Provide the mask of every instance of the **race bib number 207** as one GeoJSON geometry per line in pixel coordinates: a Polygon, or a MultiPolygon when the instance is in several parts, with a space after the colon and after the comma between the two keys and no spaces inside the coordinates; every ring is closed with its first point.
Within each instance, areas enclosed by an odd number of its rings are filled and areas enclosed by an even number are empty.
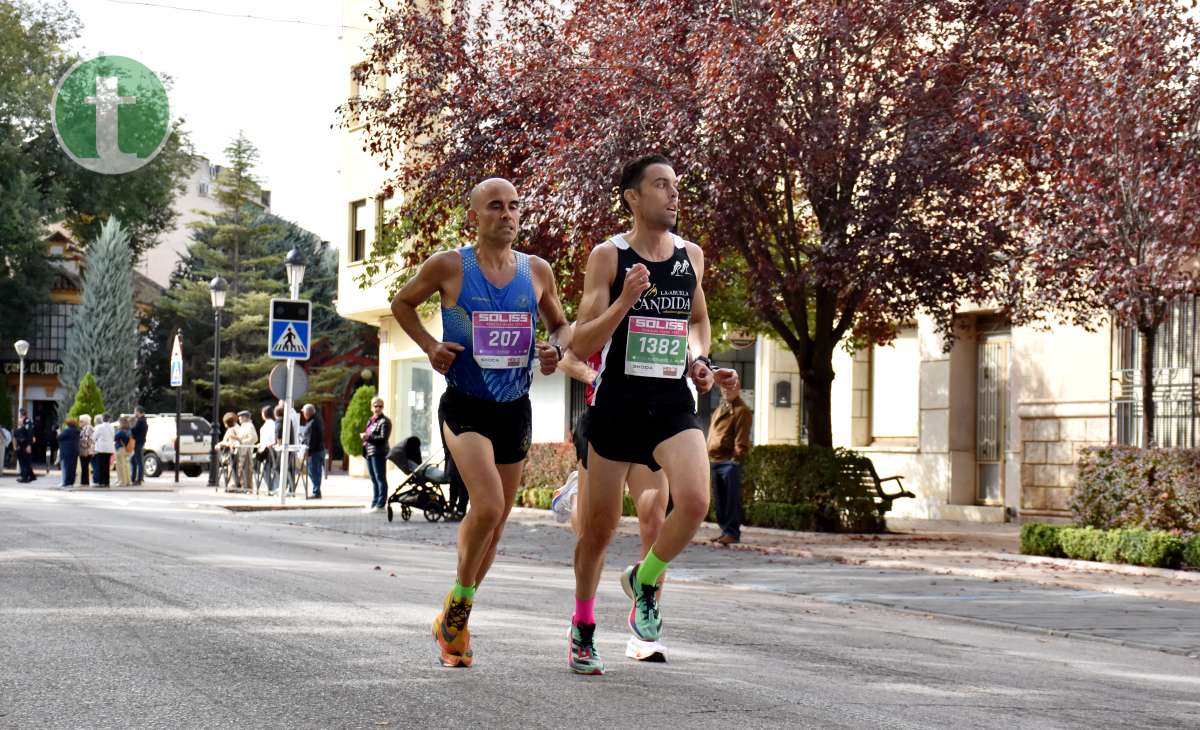
{"type": "Polygon", "coordinates": [[[625,365],[625,374],[645,377],[678,378],[683,375],[687,357],[688,326],[686,320],[633,316],[629,320],[625,365]]]}
{"type": "Polygon", "coordinates": [[[504,369],[528,367],[530,362],[530,352],[533,336],[532,315],[528,312],[477,312],[472,313],[473,351],[474,357],[479,366],[486,369],[504,369]]]}

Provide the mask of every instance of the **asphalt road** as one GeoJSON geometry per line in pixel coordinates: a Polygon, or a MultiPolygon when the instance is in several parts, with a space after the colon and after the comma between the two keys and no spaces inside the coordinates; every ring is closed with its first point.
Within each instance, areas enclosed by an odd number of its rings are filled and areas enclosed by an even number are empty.
{"type": "MultiPolygon", "coordinates": [[[[603,678],[576,677],[565,670],[565,633],[573,599],[563,531],[549,526],[514,525],[512,540],[479,593],[472,625],[478,666],[466,671],[436,667],[428,635],[428,623],[453,576],[452,528],[418,521],[388,525],[375,516],[329,511],[295,514],[232,514],[215,507],[182,504],[174,495],[66,494],[4,486],[0,499],[0,728],[158,728],[599,727],[988,728],[1200,727],[1200,661],[1185,656],[969,623],[932,612],[897,611],[871,601],[849,600],[880,572],[841,566],[824,577],[835,590],[789,591],[809,567],[754,554],[694,548],[676,563],[664,606],[670,662],[645,666],[623,658],[627,604],[615,580],[622,561],[613,559],[600,593],[598,644],[610,670],[603,678]]],[[[633,553],[633,541],[623,536],[616,549],[618,559],[633,553]]]]}

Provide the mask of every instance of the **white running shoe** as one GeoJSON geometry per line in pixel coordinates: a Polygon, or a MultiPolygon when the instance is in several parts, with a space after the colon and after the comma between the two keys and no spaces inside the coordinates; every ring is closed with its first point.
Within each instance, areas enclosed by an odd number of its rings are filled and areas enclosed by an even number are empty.
{"type": "Polygon", "coordinates": [[[569,522],[574,503],[574,498],[578,489],[578,471],[572,471],[568,477],[566,483],[555,491],[551,504],[551,509],[559,523],[569,522]]]}
{"type": "Polygon", "coordinates": [[[659,663],[666,662],[666,647],[659,641],[643,641],[634,636],[629,636],[626,647],[626,656],[641,661],[659,663]]]}

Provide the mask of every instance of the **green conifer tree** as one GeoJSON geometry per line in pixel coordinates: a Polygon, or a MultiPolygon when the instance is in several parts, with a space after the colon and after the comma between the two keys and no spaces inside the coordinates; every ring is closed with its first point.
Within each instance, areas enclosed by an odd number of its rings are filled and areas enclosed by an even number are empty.
{"type": "Polygon", "coordinates": [[[340,441],[346,453],[355,456],[361,456],[363,452],[363,446],[359,434],[363,432],[371,415],[371,401],[376,397],[376,390],[374,386],[364,385],[358,388],[352,397],[341,422],[340,441]]]}
{"type": "Polygon", "coordinates": [[[77,418],[82,414],[93,415],[103,413],[105,409],[102,393],[92,373],[87,371],[80,384],[73,404],[67,413],[66,418],[77,418]]]}

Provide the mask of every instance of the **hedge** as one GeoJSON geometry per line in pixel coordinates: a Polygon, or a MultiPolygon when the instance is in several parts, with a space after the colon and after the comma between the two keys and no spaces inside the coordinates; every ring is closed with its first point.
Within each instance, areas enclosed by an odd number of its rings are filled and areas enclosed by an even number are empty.
{"type": "Polygon", "coordinates": [[[563,485],[569,475],[577,466],[574,448],[571,443],[535,443],[530,446],[527,460],[522,475],[522,488],[547,488],[553,490],[563,485]]]}
{"type": "Polygon", "coordinates": [[[816,505],[810,503],[792,504],[773,502],[757,502],[744,507],[744,524],[749,525],[799,531],[813,531],[817,509],[816,505]]]}
{"type": "Polygon", "coordinates": [[[1142,449],[1130,446],[1111,446],[1085,450],[1080,461],[1077,482],[1072,495],[1071,508],[1076,525],[1106,529],[1134,527],[1150,530],[1162,530],[1182,534],[1200,534],[1200,449],[1142,449]]]}
{"type": "Polygon", "coordinates": [[[796,505],[815,505],[813,525],[816,530],[852,532],[879,532],[886,528],[885,520],[878,511],[874,496],[858,479],[846,476],[847,466],[864,464],[868,458],[852,450],[800,445],[761,445],[752,448],[745,464],[743,476],[743,504],[748,515],[750,506],[758,501],[796,505]]]}
{"type": "MultiPolygon", "coordinates": [[[[798,445],[763,445],[752,448],[744,466],[743,491],[744,524],[754,526],[779,527],[785,529],[854,532],[879,532],[886,528],[885,520],[879,512],[873,495],[858,479],[845,476],[846,466],[867,461],[865,457],[851,450],[798,445]]],[[[547,490],[549,494],[564,483],[576,464],[573,445],[569,443],[540,443],[532,445],[524,472],[517,505],[548,508],[550,497],[540,490],[547,490]]],[[[631,516],[637,513],[627,493],[624,499],[623,514],[631,516]]],[[[710,510],[709,521],[715,521],[715,502],[710,510]]]]}
{"type": "Polygon", "coordinates": [[[1193,567],[1200,568],[1200,535],[1195,535],[1186,541],[1182,558],[1184,563],[1193,567]]]}
{"type": "Polygon", "coordinates": [[[1154,531],[1137,528],[1104,530],[1091,527],[1079,527],[1028,523],[1022,526],[1020,544],[1022,554],[1062,557],[1081,560],[1124,563],[1152,567],[1179,568],[1183,562],[1200,569],[1200,535],[1186,540],[1164,531],[1154,531]]]}

